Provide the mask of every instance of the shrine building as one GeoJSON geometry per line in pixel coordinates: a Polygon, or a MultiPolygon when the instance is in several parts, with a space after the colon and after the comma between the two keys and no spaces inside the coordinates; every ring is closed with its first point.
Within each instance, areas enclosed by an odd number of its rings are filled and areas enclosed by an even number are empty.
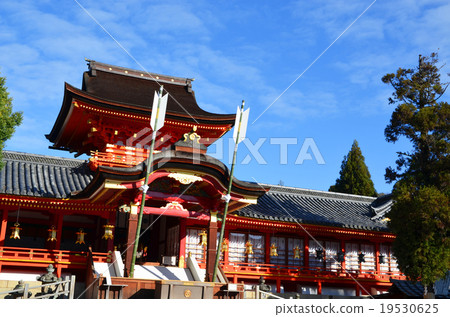
{"type": "MultiPolygon", "coordinates": [[[[154,93],[162,84],[169,97],[164,127],[158,132],[143,213],[143,220],[138,249],[138,264],[151,270],[160,267],[187,269],[189,257],[197,263],[202,280],[211,282],[230,175],[229,167],[208,154],[208,147],[232,128],[235,121],[235,114],[216,114],[205,111],[197,104],[191,79],[142,72],[89,60],[80,89],[65,83],[61,109],[52,129],[46,137],[51,144],[50,148],[88,156],[88,161],[9,151],[3,151],[5,166],[0,172],[0,280],[11,274],[41,274],[50,263],[55,267],[57,275],[74,274],[79,282],[87,285],[92,279],[92,263],[111,263],[114,254],[120,254],[120,276],[125,279],[129,275],[141,201],[152,131],[149,124],[154,93]]],[[[386,292],[391,285],[390,278],[403,279],[392,253],[391,246],[395,236],[388,231],[385,215],[393,202],[389,195],[377,198],[247,182],[233,177],[230,201],[220,259],[220,270],[227,281],[251,288],[263,276],[274,292],[294,292],[312,294],[359,296],[386,292]]],[[[158,280],[156,276],[140,278],[158,280]]]]}

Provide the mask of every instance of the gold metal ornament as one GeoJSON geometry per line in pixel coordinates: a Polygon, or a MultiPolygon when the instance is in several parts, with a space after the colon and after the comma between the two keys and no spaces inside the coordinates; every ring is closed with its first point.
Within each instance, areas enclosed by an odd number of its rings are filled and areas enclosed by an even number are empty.
{"type": "Polygon", "coordinates": [[[23,229],[19,227],[20,225],[20,224],[16,222],[13,227],[10,227],[10,228],[12,231],[10,237],[10,239],[20,239],[20,230],[22,230],[23,229]]]}
{"type": "Polygon", "coordinates": [[[113,233],[114,225],[105,225],[103,226],[105,231],[103,237],[102,235],[102,239],[108,240],[109,239],[113,239],[113,233]]]}
{"type": "Polygon", "coordinates": [[[84,239],[86,234],[83,229],[84,228],[80,228],[78,232],[76,232],[77,238],[76,242],[74,243],[77,244],[85,244],[85,240],[84,239]]]}
{"type": "Polygon", "coordinates": [[[298,245],[293,249],[294,253],[294,259],[300,259],[300,250],[298,245]]]}
{"type": "Polygon", "coordinates": [[[271,247],[270,248],[270,256],[278,256],[276,243],[272,243],[271,247]]]}
{"type": "Polygon", "coordinates": [[[228,250],[228,244],[226,240],[223,240],[221,248],[221,252],[227,252],[228,250]]]}
{"type": "Polygon", "coordinates": [[[56,235],[57,237],[57,231],[54,225],[52,225],[50,229],[47,230],[49,234],[48,235],[47,241],[57,241],[56,235]]]}
{"type": "Polygon", "coordinates": [[[253,247],[252,243],[248,240],[245,245],[246,248],[245,253],[246,254],[253,254],[253,247]]]}
{"type": "Polygon", "coordinates": [[[208,245],[207,244],[207,234],[205,230],[204,230],[198,235],[200,236],[200,240],[199,245],[204,246],[208,245]]]}

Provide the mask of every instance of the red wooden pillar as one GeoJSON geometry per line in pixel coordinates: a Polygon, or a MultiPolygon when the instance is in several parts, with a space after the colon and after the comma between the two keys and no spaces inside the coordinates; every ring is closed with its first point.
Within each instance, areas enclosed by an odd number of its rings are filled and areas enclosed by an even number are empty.
{"type": "Polygon", "coordinates": [[[278,277],[276,280],[276,285],[277,293],[281,293],[281,279],[278,277]]]}
{"type": "Polygon", "coordinates": [[[304,267],[307,269],[309,269],[309,237],[307,236],[305,236],[304,243],[304,267]]]}
{"type": "Polygon", "coordinates": [[[57,230],[56,239],[57,239],[55,243],[55,249],[58,250],[60,249],[62,236],[63,220],[63,215],[61,214],[57,215],[56,216],[56,222],[55,227],[57,230]]]}
{"type": "Polygon", "coordinates": [[[270,237],[271,239],[270,233],[266,233],[265,236],[265,263],[270,263],[270,248],[271,246],[270,241],[270,237]]]}
{"type": "Polygon", "coordinates": [[[359,284],[356,284],[355,289],[356,295],[354,296],[359,296],[360,294],[360,289],[359,284]]]}
{"type": "Polygon", "coordinates": [[[380,265],[379,261],[380,249],[380,243],[378,242],[376,242],[375,247],[375,256],[376,270],[376,274],[379,274],[380,272],[380,265]]]}
{"type": "Polygon", "coordinates": [[[2,215],[0,229],[0,246],[4,246],[4,242],[6,237],[7,227],[8,214],[8,210],[7,209],[3,209],[2,211],[2,215]]]}
{"type": "Polygon", "coordinates": [[[321,295],[322,293],[322,282],[320,281],[318,281],[318,290],[317,291],[318,295],[321,295]]]}
{"type": "MultiPolygon", "coordinates": [[[[136,234],[137,229],[138,215],[135,213],[130,213],[128,221],[128,227],[127,242],[126,249],[125,264],[126,276],[129,276],[131,263],[132,261],[132,256],[136,234]]],[[[132,206],[132,210],[133,212],[133,208],[132,206]]]]}
{"type": "Polygon", "coordinates": [[[183,267],[186,267],[185,262],[186,264],[186,258],[185,260],[186,252],[186,232],[187,234],[186,227],[186,219],[184,218],[180,218],[180,227],[179,236],[180,240],[179,245],[179,260],[184,259],[183,263],[184,263],[183,267]]]}
{"type": "MultiPolygon", "coordinates": [[[[229,239],[229,230],[225,229],[224,236],[224,242],[225,240],[228,246],[228,248],[229,249],[229,244],[230,246],[229,239]]],[[[224,252],[224,260],[225,264],[228,264],[229,262],[229,250],[225,251],[227,252],[224,252]]]]}
{"type": "MultiPolygon", "coordinates": [[[[116,225],[116,211],[115,211],[111,213],[108,220],[108,224],[111,225],[116,225]]],[[[108,239],[107,242],[107,252],[110,251],[114,251],[114,238],[112,239],[108,239]]],[[[114,236],[115,235],[115,231],[113,231],[114,236]]]]}
{"type": "Polygon", "coordinates": [[[208,234],[207,254],[206,273],[206,277],[207,281],[211,282],[213,281],[213,277],[215,262],[217,251],[217,233],[218,229],[217,218],[217,213],[211,212],[211,218],[209,223],[208,234]]]}
{"type": "Polygon", "coordinates": [[[50,222],[48,226],[46,236],[45,235],[46,243],[46,248],[52,250],[59,250],[61,241],[62,221],[62,216],[58,214],[54,213],[50,213],[50,222]],[[56,233],[56,241],[50,241],[48,240],[52,226],[57,230],[56,233]]]}

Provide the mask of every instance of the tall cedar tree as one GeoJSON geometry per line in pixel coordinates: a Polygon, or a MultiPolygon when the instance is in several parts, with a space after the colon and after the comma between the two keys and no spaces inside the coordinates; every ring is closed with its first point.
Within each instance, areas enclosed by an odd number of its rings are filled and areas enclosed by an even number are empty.
{"type": "Polygon", "coordinates": [[[329,191],[360,195],[369,196],[377,196],[377,194],[368,169],[365,163],[365,160],[357,141],[355,139],[348,155],[344,156],[344,159],[341,165],[340,176],[336,181],[335,185],[330,186],[329,191]]]}
{"type": "Polygon", "coordinates": [[[447,88],[449,83],[441,83],[439,69],[436,65],[438,58],[437,52],[423,58],[420,54],[418,68],[410,69],[399,68],[396,73],[387,74],[382,78],[383,82],[392,86],[394,91],[388,103],[397,105],[385,130],[386,141],[394,143],[401,137],[406,137],[412,144],[412,150],[408,152],[399,152],[395,169],[390,167],[386,169],[385,179],[389,182],[396,181],[393,192],[394,205],[388,215],[390,219],[389,226],[397,236],[393,246],[401,270],[410,279],[414,281],[421,280],[427,294],[427,286],[432,286],[436,280],[443,278],[450,267],[450,155],[450,104],[439,100],[447,88]]]}
{"type": "Polygon", "coordinates": [[[4,164],[2,158],[2,152],[4,148],[5,142],[13,135],[16,126],[20,125],[22,121],[22,112],[12,112],[12,98],[8,95],[7,89],[5,85],[6,79],[0,76],[0,169],[2,169],[4,164]]]}

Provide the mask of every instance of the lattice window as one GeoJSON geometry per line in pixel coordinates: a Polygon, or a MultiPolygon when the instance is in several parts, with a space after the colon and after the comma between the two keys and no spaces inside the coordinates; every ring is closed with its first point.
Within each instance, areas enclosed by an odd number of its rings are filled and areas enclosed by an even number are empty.
{"type": "Polygon", "coordinates": [[[275,244],[277,248],[277,252],[278,256],[270,256],[270,263],[274,264],[278,264],[282,265],[286,264],[286,239],[283,237],[276,237],[272,236],[270,240],[270,246],[271,248],[273,244],[275,244]]]}
{"type": "Polygon", "coordinates": [[[167,232],[167,255],[172,256],[178,256],[179,250],[179,225],[176,225],[176,226],[169,228],[167,232]]]}
{"type": "Polygon", "coordinates": [[[240,233],[230,233],[229,236],[229,252],[228,256],[229,258],[229,262],[245,262],[246,258],[245,249],[246,238],[246,234],[240,233]]]}
{"type": "Polygon", "coordinates": [[[303,266],[304,260],[304,246],[303,239],[293,238],[288,238],[288,265],[301,266],[303,266]],[[294,250],[297,246],[298,247],[300,252],[300,258],[298,259],[294,258],[294,250]]]}
{"type": "Polygon", "coordinates": [[[392,247],[391,245],[384,244],[380,244],[380,255],[384,255],[384,259],[385,263],[383,264],[380,263],[380,271],[385,272],[399,272],[397,261],[397,260],[393,254],[392,247]]]}
{"type": "Polygon", "coordinates": [[[265,261],[265,247],[264,242],[265,240],[263,235],[261,235],[249,234],[248,237],[253,246],[253,254],[248,254],[248,262],[251,263],[264,263],[265,261]]]}
{"type": "Polygon", "coordinates": [[[204,262],[206,258],[206,246],[204,246],[200,245],[201,238],[199,234],[203,231],[203,229],[189,228],[187,228],[186,233],[186,259],[188,256],[190,252],[192,256],[193,256],[200,262],[204,262]]]}
{"type": "Polygon", "coordinates": [[[366,261],[361,263],[361,268],[363,272],[372,273],[376,270],[375,248],[373,244],[361,244],[360,249],[363,254],[364,254],[364,260],[366,261]]]}
{"type": "Polygon", "coordinates": [[[359,247],[359,243],[351,243],[349,242],[345,244],[345,267],[347,271],[351,271],[355,272],[359,271],[360,267],[358,260],[359,247]]]}
{"type": "Polygon", "coordinates": [[[337,254],[340,249],[340,242],[334,241],[326,241],[324,242],[325,246],[325,265],[327,270],[330,271],[336,271],[340,270],[341,266],[340,263],[337,258],[337,254]]]}
{"type": "Polygon", "coordinates": [[[316,240],[310,240],[309,247],[309,266],[312,268],[325,268],[330,271],[336,271],[340,268],[340,264],[337,260],[337,253],[340,248],[340,242],[336,241],[316,240]],[[318,250],[323,250],[322,255],[323,259],[317,258],[318,250]]]}

